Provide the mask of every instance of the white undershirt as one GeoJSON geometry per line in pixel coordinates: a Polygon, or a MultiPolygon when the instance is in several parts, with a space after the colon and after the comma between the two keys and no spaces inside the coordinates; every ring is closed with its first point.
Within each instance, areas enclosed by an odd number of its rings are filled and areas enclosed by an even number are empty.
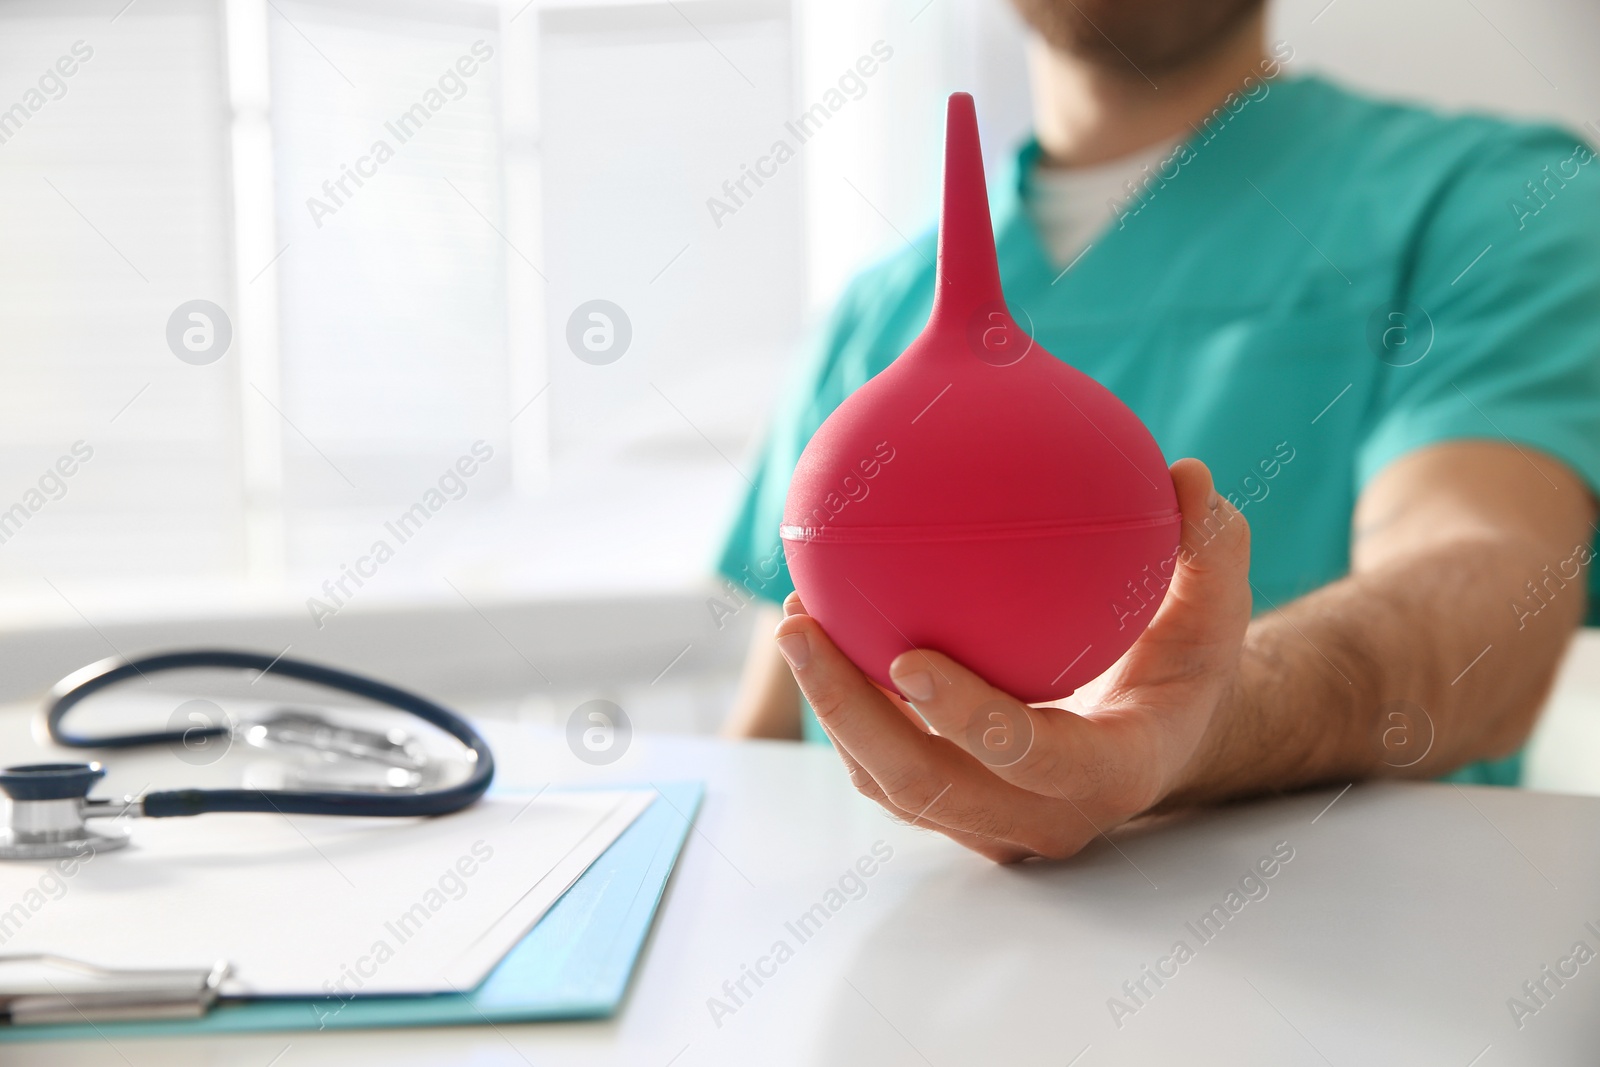
{"type": "Polygon", "coordinates": [[[1155,171],[1159,162],[1175,151],[1178,141],[1160,143],[1109,162],[1086,167],[1057,167],[1036,163],[1024,186],[1024,203],[1042,244],[1056,267],[1064,268],[1083,252],[1114,220],[1113,202],[1122,214],[1138,206],[1127,183],[1133,182],[1137,188],[1148,169],[1155,171]]]}

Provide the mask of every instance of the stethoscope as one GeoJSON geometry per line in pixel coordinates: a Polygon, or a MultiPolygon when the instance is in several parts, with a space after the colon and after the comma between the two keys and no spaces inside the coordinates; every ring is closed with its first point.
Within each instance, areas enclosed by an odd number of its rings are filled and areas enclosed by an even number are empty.
{"type": "MultiPolygon", "coordinates": [[[[231,650],[189,650],[128,659],[113,657],[90,665],[62,679],[51,691],[42,721],[52,742],[72,748],[128,749],[159,744],[189,744],[202,739],[232,734],[231,725],[94,737],[68,732],[61,724],[68,712],[84,699],[118,683],[166,671],[202,668],[236,669],[274,674],[350,694],[411,714],[446,732],[465,746],[470,772],[464,780],[444,788],[384,788],[363,791],[308,789],[179,789],[114,800],[87,796],[106,771],[98,762],[27,764],[0,770],[0,789],[9,799],[9,824],[0,828],[0,861],[63,858],[125,846],[130,835],[91,827],[88,820],[140,816],[156,818],[198,815],[213,812],[402,817],[442,815],[462,809],[483,796],[494,775],[494,761],[488,745],[471,725],[439,704],[374,679],[304,661],[231,650]]],[[[408,762],[410,749],[380,734],[341,727],[308,712],[293,712],[250,725],[258,738],[337,751],[353,758],[387,760],[398,769],[408,762]]],[[[407,784],[421,780],[401,775],[407,784]]]]}

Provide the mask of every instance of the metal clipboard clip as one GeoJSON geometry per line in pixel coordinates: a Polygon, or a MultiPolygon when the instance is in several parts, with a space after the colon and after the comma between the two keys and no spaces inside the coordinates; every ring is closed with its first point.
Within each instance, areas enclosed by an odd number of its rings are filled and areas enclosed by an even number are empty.
{"type": "Polygon", "coordinates": [[[113,969],[62,956],[45,953],[0,955],[0,1021],[12,1025],[72,1023],[130,1020],[195,1018],[205,1014],[217,1000],[219,987],[231,968],[226,961],[218,961],[208,968],[113,969]]]}

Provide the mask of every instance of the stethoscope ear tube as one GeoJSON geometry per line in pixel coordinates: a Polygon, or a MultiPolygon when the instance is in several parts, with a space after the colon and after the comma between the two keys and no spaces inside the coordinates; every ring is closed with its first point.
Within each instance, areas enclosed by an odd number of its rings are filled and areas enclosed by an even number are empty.
{"type": "Polygon", "coordinates": [[[446,814],[468,806],[484,794],[494,777],[494,760],[486,742],[466,720],[433,701],[379,681],[310,662],[237,650],[200,649],[153,654],[132,659],[113,657],[88,666],[62,680],[52,691],[43,718],[51,740],[66,747],[125,749],[228,734],[228,726],[93,737],[67,732],[61,722],[75,705],[95,693],[129,679],[172,670],[209,668],[254,670],[324,686],[412,714],[451,735],[474,754],[469,778],[451,787],[413,794],[294,790],[231,789],[188,789],[148,793],[143,800],[143,813],[150,817],[190,816],[211,812],[273,812],[295,814],[406,817],[446,814]]]}

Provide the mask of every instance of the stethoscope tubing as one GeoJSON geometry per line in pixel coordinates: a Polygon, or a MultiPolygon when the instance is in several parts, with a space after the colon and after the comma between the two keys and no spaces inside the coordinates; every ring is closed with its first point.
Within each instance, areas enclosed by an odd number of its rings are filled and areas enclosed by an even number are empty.
{"type": "Polygon", "coordinates": [[[68,712],[82,700],[108,687],[133,678],[172,670],[210,668],[255,670],[326,687],[408,712],[449,734],[474,753],[473,769],[467,779],[451,787],[414,794],[299,790],[232,789],[183,789],[147,793],[143,799],[143,814],[150,817],[188,816],[214,812],[233,812],[394,817],[434,816],[457,811],[478,800],[490,786],[495,771],[492,753],[481,735],[461,717],[431,700],[370,678],[303,660],[228,649],[194,649],[132,658],[113,657],[90,665],[62,680],[52,691],[45,713],[45,726],[53,742],[71,748],[128,749],[228,734],[227,726],[94,737],[69,732],[60,724],[68,712]]]}

